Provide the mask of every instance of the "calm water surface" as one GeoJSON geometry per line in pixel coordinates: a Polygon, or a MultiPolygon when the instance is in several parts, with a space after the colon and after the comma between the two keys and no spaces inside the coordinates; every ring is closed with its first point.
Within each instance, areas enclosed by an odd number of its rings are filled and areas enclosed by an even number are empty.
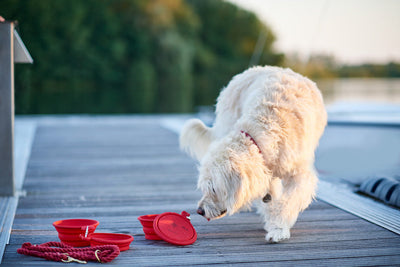
{"type": "Polygon", "coordinates": [[[319,88],[323,93],[324,100],[327,105],[331,104],[335,102],[347,101],[354,102],[352,101],[361,102],[376,102],[383,103],[400,104],[400,78],[340,78],[338,79],[331,79],[315,80],[319,88]]]}
{"type": "MultiPolygon", "coordinates": [[[[359,184],[367,178],[380,176],[385,177],[400,178],[400,128],[396,127],[352,126],[353,127],[336,125],[327,127],[318,147],[316,154],[316,160],[315,164],[320,173],[320,177],[331,178],[338,178],[346,180],[355,184],[359,184]]],[[[349,78],[347,79],[336,79],[316,81],[318,86],[323,93],[324,99],[327,106],[336,102],[374,102],[379,104],[386,103],[382,106],[397,105],[400,107],[400,78],[389,79],[375,78],[349,78]]],[[[352,104],[346,107],[361,106],[356,104],[352,104]]]]}

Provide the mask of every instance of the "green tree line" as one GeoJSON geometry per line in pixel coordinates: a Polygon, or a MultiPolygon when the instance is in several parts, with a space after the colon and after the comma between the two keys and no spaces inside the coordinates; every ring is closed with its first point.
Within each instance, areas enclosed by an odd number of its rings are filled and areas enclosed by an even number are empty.
{"type": "Polygon", "coordinates": [[[266,41],[258,64],[276,65],[283,63],[284,55],[273,50],[275,37],[270,28],[261,22],[254,14],[222,0],[88,0],[82,1],[60,0],[1,0],[0,5],[1,15],[9,20],[17,20],[19,32],[34,60],[34,65],[16,65],[15,77],[16,77],[15,90],[16,113],[23,114],[64,113],[139,113],[192,112],[196,106],[214,104],[216,96],[233,75],[247,68],[260,33],[266,34],[266,41]]]}
{"type": "Polygon", "coordinates": [[[400,78],[400,63],[392,62],[382,64],[370,63],[366,63],[355,65],[343,65],[337,68],[337,75],[340,77],[379,77],[396,78],[400,78]]]}
{"type": "Polygon", "coordinates": [[[335,57],[330,55],[317,54],[312,56],[306,61],[300,59],[298,55],[286,55],[284,65],[290,67],[294,70],[314,79],[329,78],[338,78],[359,77],[368,78],[372,77],[379,78],[400,78],[400,62],[376,63],[348,64],[338,64],[335,57]]]}

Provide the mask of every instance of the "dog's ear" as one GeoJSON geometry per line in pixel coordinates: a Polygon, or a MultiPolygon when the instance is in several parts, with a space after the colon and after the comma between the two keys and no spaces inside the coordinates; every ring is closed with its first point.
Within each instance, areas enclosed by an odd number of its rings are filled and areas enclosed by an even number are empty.
{"type": "Polygon", "coordinates": [[[239,173],[232,169],[229,172],[225,173],[226,177],[222,180],[224,184],[224,186],[220,190],[219,194],[223,195],[223,196],[225,200],[226,208],[229,215],[233,214],[237,211],[242,208],[243,198],[243,193],[242,180],[239,174],[239,173]]]}
{"type": "MultiPolygon", "coordinates": [[[[263,198],[268,191],[269,193],[271,175],[266,167],[262,156],[254,146],[250,150],[246,142],[243,142],[241,148],[230,153],[229,159],[233,169],[231,179],[231,181],[235,181],[236,185],[235,204],[236,210],[244,208],[250,207],[252,200],[263,198]]],[[[275,192],[271,196],[276,199],[279,194],[279,185],[277,182],[275,192]]]]}
{"type": "Polygon", "coordinates": [[[231,215],[237,211],[236,207],[237,201],[236,202],[237,192],[240,187],[240,178],[238,173],[233,167],[232,163],[228,157],[223,157],[217,162],[212,162],[212,167],[208,166],[207,171],[211,171],[209,174],[211,179],[207,185],[207,189],[216,196],[216,200],[221,203],[221,208],[226,209],[228,214],[231,215]]]}

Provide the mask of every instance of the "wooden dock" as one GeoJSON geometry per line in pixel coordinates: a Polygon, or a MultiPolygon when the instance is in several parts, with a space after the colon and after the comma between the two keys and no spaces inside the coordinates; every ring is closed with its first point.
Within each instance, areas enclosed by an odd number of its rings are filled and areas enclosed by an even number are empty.
{"type": "Polygon", "coordinates": [[[130,249],[120,254],[110,265],[145,266],[184,266],[217,264],[247,266],[269,265],[274,266],[373,266],[400,266],[400,236],[321,201],[315,201],[300,217],[291,232],[292,238],[279,244],[267,244],[264,238],[265,232],[259,217],[254,211],[242,213],[209,222],[195,213],[197,202],[201,195],[196,189],[197,172],[196,163],[180,151],[177,134],[161,126],[161,122],[168,116],[135,116],[57,117],[24,118],[36,121],[37,126],[23,187],[27,195],[20,197],[12,229],[10,241],[5,250],[2,264],[35,266],[58,265],[62,264],[17,254],[16,250],[25,242],[39,244],[50,241],[58,241],[57,233],[51,223],[57,220],[72,218],[91,218],[100,222],[96,232],[128,233],[135,237],[130,249]],[[193,245],[178,247],[162,241],[147,241],[137,217],[141,215],[168,212],[179,212],[184,210],[191,213],[192,223],[198,234],[198,239],[193,245]]]}

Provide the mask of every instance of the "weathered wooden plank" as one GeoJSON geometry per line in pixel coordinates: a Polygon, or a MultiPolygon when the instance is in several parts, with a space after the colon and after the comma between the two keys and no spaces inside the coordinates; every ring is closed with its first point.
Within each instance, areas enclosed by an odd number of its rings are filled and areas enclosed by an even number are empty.
{"type": "MultiPolygon", "coordinates": [[[[315,250],[304,248],[295,251],[289,250],[276,250],[269,247],[265,246],[263,251],[250,252],[241,250],[233,252],[225,252],[222,248],[212,248],[213,252],[202,254],[193,253],[197,248],[182,247],[171,249],[168,254],[160,255],[156,252],[164,251],[162,249],[158,250],[152,249],[154,254],[148,255],[142,253],[149,250],[143,250],[139,248],[124,252],[110,264],[120,265],[127,264],[133,264],[139,266],[186,266],[204,264],[222,264],[243,263],[247,262],[257,264],[267,263],[271,264],[283,261],[287,264],[296,264],[302,261],[315,261],[324,262],[325,259],[331,259],[332,254],[336,255],[335,259],[353,259],[354,267],[364,257],[370,258],[372,251],[377,259],[380,258],[380,261],[375,261],[375,264],[382,265],[390,265],[387,256],[398,261],[398,257],[394,254],[399,251],[385,247],[373,249],[360,249],[338,248],[327,250],[315,250]]],[[[33,258],[22,255],[15,255],[15,252],[7,263],[21,263],[27,260],[34,263],[43,263],[44,266],[51,263],[43,260],[37,260],[33,258]]],[[[8,250],[7,250],[5,255],[8,259],[8,250]]],[[[335,265],[335,260],[330,262],[335,265]]],[[[369,265],[368,261],[364,261],[369,265]]]]}
{"type": "MultiPolygon", "coordinates": [[[[365,240],[341,240],[339,245],[336,241],[336,245],[331,241],[320,241],[319,244],[315,242],[311,242],[281,243],[278,247],[277,245],[267,244],[261,240],[237,237],[238,243],[226,246],[227,242],[223,243],[221,239],[201,239],[193,245],[182,247],[177,247],[162,241],[154,241],[144,240],[144,237],[136,236],[130,249],[127,253],[135,255],[137,257],[148,257],[167,256],[178,251],[181,253],[190,253],[193,255],[208,255],[212,254],[217,250],[224,254],[241,253],[246,254],[257,253],[269,253],[284,254],[290,252],[294,254],[300,254],[317,252],[323,252],[328,249],[340,251],[363,250],[368,250],[372,253],[376,249],[375,244],[366,244],[365,240]],[[252,249],[246,249],[246,246],[252,246],[252,249]]],[[[387,249],[381,253],[375,255],[398,255],[399,252],[398,243],[394,238],[377,240],[380,249],[387,249]]],[[[34,241],[34,244],[39,244],[45,242],[49,238],[55,239],[57,236],[42,236],[38,235],[37,237],[28,236],[24,236],[24,242],[30,242],[34,241]]],[[[16,257],[15,253],[11,253],[20,247],[17,245],[11,245],[6,248],[10,251],[9,258],[16,257]]],[[[19,237],[12,242],[21,241],[19,237]]],[[[280,255],[280,257],[285,257],[285,255],[280,255]]]]}
{"type": "MultiPolygon", "coordinates": [[[[355,267],[353,266],[396,266],[400,265],[400,257],[396,256],[388,256],[386,255],[382,257],[379,256],[363,257],[334,258],[318,259],[306,260],[304,259],[296,261],[287,261],[261,262],[239,262],[231,263],[228,265],[237,266],[241,266],[245,267],[250,266],[269,266],[273,265],[275,267],[284,266],[282,267],[290,266],[294,266],[298,267],[305,266],[307,267],[312,266],[339,266],[343,267],[348,266],[355,267]],[[382,265],[382,262],[386,262],[386,264],[382,265]]],[[[196,266],[201,266],[200,264],[196,266]]]]}
{"type": "MultiPolygon", "coordinates": [[[[363,235],[354,231],[350,232],[344,232],[340,235],[331,231],[299,231],[293,228],[292,235],[292,240],[281,243],[279,247],[283,249],[297,249],[301,243],[310,249],[316,249],[326,247],[332,248],[337,247],[342,248],[346,243],[349,247],[356,248],[365,248],[370,246],[373,248],[389,245],[395,248],[399,249],[399,241],[394,237],[382,232],[371,233],[367,235],[363,235]],[[371,245],[364,245],[365,241],[371,245]]],[[[227,251],[256,246],[250,250],[255,251],[258,247],[269,246],[264,239],[265,233],[262,229],[241,231],[221,231],[215,230],[209,234],[202,229],[198,229],[198,239],[193,246],[197,248],[196,253],[203,253],[202,250],[208,251],[212,251],[212,247],[225,246],[229,243],[229,248],[223,248],[227,251]]],[[[154,245],[154,250],[161,246],[167,251],[165,247],[171,248],[175,247],[163,241],[155,241],[145,240],[144,235],[141,229],[133,228],[128,225],[120,225],[116,224],[107,226],[99,226],[96,232],[126,233],[134,236],[135,240],[132,244],[132,248],[136,248],[141,247],[149,249],[154,245]]],[[[15,229],[11,240],[13,244],[21,244],[25,242],[43,243],[51,241],[58,241],[57,232],[54,230],[19,230],[15,229]],[[36,232],[33,237],[32,231],[36,232]]]]}

